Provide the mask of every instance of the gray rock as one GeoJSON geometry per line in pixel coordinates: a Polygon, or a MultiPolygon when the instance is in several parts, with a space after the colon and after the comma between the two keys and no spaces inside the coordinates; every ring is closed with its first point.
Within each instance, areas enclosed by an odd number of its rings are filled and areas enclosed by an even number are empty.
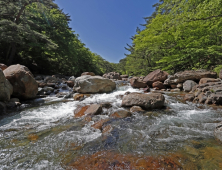
{"type": "Polygon", "coordinates": [[[6,114],[6,104],[2,102],[0,102],[0,116],[2,114],[6,114]]]}
{"type": "Polygon", "coordinates": [[[165,100],[164,96],[160,93],[151,93],[147,94],[135,93],[131,93],[123,97],[122,104],[123,107],[126,107],[139,106],[143,108],[148,110],[151,109],[159,109],[163,107],[164,105],[165,100]]]}
{"type": "Polygon", "coordinates": [[[85,112],[86,115],[97,115],[101,114],[102,110],[102,106],[98,104],[93,104],[89,106],[89,107],[85,112]]]}
{"type": "Polygon", "coordinates": [[[188,80],[183,83],[183,88],[185,92],[190,92],[195,85],[197,85],[197,83],[191,80],[188,80]]]}
{"type": "Polygon", "coordinates": [[[28,68],[22,65],[16,64],[18,65],[12,65],[3,71],[5,76],[9,81],[13,87],[13,96],[18,97],[16,98],[28,99],[35,98],[38,92],[38,84],[34,78],[34,77],[28,68]]]}
{"type": "Polygon", "coordinates": [[[73,89],[79,93],[91,94],[100,93],[107,93],[111,92],[116,89],[116,83],[111,80],[104,78],[100,76],[96,76],[84,75],[85,76],[78,77],[75,82],[75,85],[73,89]]]}
{"type": "Polygon", "coordinates": [[[164,81],[164,84],[167,85],[174,84],[183,83],[187,80],[191,80],[198,81],[202,78],[215,78],[217,77],[217,73],[203,70],[199,70],[195,71],[194,70],[191,70],[187,71],[181,72],[174,74],[175,75],[169,77],[168,79],[164,81]]]}
{"type": "Polygon", "coordinates": [[[9,101],[11,96],[13,92],[13,87],[10,83],[5,77],[2,70],[0,68],[0,101],[9,101]]]}
{"type": "Polygon", "coordinates": [[[217,126],[214,132],[214,134],[215,138],[221,142],[222,142],[222,122],[220,122],[217,126]]]}

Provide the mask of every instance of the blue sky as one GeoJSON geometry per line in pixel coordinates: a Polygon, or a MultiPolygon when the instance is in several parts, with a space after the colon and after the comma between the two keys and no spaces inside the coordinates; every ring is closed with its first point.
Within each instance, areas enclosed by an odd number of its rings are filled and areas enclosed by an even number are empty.
{"type": "Polygon", "coordinates": [[[142,27],[139,25],[145,23],[144,17],[150,16],[155,10],[151,6],[159,1],[157,0],[54,0],[58,5],[65,13],[70,15],[72,20],[69,26],[79,34],[82,41],[91,51],[97,53],[105,59],[110,62],[118,63],[120,59],[125,58],[124,53],[128,53],[125,49],[127,43],[130,44],[132,42],[130,38],[135,35],[137,27],[142,27]]]}

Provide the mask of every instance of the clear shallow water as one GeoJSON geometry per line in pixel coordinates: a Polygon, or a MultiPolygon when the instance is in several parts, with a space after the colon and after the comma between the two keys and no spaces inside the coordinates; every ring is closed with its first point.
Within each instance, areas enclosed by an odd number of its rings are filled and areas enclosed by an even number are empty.
{"type": "Polygon", "coordinates": [[[166,94],[166,109],[149,111],[143,114],[139,113],[133,114],[133,117],[122,119],[111,119],[104,124],[112,127],[112,131],[107,134],[103,134],[100,130],[90,127],[98,120],[108,118],[110,114],[120,109],[121,103],[120,95],[124,95],[126,91],[135,92],[140,91],[127,86],[123,86],[113,93],[107,94],[100,94],[94,95],[80,102],[74,101],[58,102],[58,98],[47,98],[45,104],[31,108],[25,109],[11,116],[0,120],[0,169],[110,169],[114,169],[118,167],[120,169],[155,169],[157,165],[163,169],[218,169],[222,168],[222,145],[214,139],[213,132],[218,122],[222,121],[222,116],[221,109],[214,109],[210,107],[196,105],[192,103],[182,103],[174,95],[166,94]],[[108,109],[103,109],[103,115],[96,116],[89,122],[84,121],[84,118],[75,119],[73,112],[77,107],[95,103],[108,103],[112,103],[112,108],[108,109]]]}

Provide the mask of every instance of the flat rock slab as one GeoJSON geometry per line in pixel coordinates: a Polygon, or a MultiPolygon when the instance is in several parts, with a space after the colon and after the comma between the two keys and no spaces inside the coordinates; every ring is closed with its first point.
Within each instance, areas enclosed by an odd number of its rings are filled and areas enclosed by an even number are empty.
{"type": "Polygon", "coordinates": [[[135,93],[131,93],[128,95],[124,96],[122,102],[122,106],[125,107],[139,106],[147,110],[152,109],[159,109],[163,107],[164,105],[165,100],[164,96],[160,93],[151,93],[147,94],[135,93]]]}

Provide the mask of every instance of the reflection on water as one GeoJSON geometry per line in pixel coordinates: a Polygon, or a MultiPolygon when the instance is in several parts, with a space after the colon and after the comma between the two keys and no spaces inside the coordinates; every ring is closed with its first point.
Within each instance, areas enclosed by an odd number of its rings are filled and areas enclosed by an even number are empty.
{"type": "Polygon", "coordinates": [[[56,98],[48,98],[46,104],[25,109],[12,116],[0,120],[0,169],[105,169],[209,169],[222,169],[222,145],[215,140],[213,134],[216,124],[222,120],[221,111],[205,106],[200,107],[192,103],[182,103],[175,95],[165,94],[167,109],[148,111],[145,113],[136,113],[131,117],[123,119],[110,119],[104,123],[102,130],[90,127],[100,119],[107,119],[109,115],[120,108],[121,104],[121,99],[117,96],[124,95],[126,91],[135,92],[140,91],[127,86],[122,86],[115,92],[108,94],[100,94],[94,95],[80,102],[75,101],[63,102],[55,102],[56,98]],[[112,108],[103,108],[102,115],[93,117],[89,120],[85,118],[74,118],[74,110],[79,106],[84,106],[94,103],[112,103],[112,108]]]}

